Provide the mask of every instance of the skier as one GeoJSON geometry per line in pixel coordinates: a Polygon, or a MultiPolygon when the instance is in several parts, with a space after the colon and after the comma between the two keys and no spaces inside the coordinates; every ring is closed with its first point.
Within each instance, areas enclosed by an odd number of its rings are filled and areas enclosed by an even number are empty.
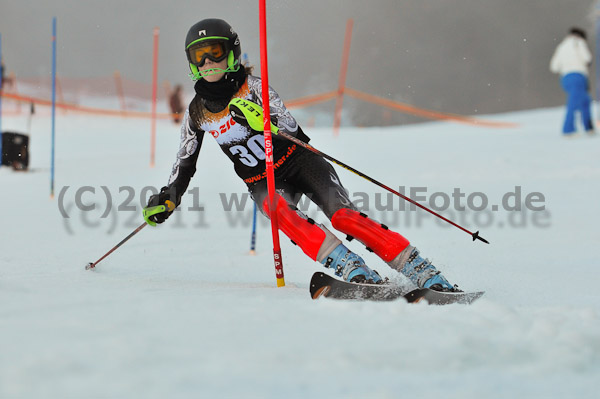
{"type": "Polygon", "coordinates": [[[569,33],[556,48],[550,63],[550,71],[561,75],[560,81],[564,91],[567,93],[567,101],[566,106],[567,110],[563,127],[563,134],[568,137],[572,137],[575,132],[575,112],[581,112],[582,121],[587,134],[594,135],[594,129],[591,116],[591,101],[589,93],[588,68],[592,61],[592,56],[586,42],[586,32],[579,28],[575,27],[570,29],[569,33]]]}
{"type": "MultiPolygon", "coordinates": [[[[186,36],[185,49],[196,94],[183,117],[180,148],[167,185],[157,194],[150,197],[144,216],[148,224],[163,223],[173,212],[169,202],[178,206],[196,170],[196,162],[205,133],[211,135],[234,164],[235,172],[246,184],[251,196],[266,217],[270,216],[265,168],[264,134],[234,121],[228,110],[228,103],[234,98],[244,98],[262,106],[261,79],[251,75],[251,70],[240,63],[241,50],[239,36],[228,23],[219,19],[205,19],[192,26],[186,36]]],[[[401,235],[359,213],[331,164],[321,157],[281,137],[273,136],[276,196],[273,208],[277,213],[280,229],[312,259],[334,270],[335,274],[346,281],[379,284],[385,282],[378,273],[367,266],[361,257],[347,248],[337,237],[324,226],[316,223],[294,207],[305,194],[318,206],[331,221],[334,228],[360,241],[384,260],[389,266],[405,275],[420,288],[429,288],[440,291],[459,291],[401,235]]],[[[279,129],[305,142],[310,140],[287,109],[278,94],[269,87],[270,108],[273,122],[279,129]]]]}

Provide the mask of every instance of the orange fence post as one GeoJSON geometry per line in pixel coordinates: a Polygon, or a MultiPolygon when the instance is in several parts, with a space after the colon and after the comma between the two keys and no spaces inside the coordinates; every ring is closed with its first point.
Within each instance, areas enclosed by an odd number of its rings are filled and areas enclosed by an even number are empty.
{"type": "Polygon", "coordinates": [[[153,66],[152,99],[152,108],[151,115],[152,113],[151,132],[151,142],[150,167],[153,168],[155,164],[155,157],[156,135],[156,118],[157,96],[157,81],[158,59],[159,28],[155,26],[153,33],[154,38],[153,53],[153,66]]]}
{"type": "Polygon", "coordinates": [[[334,134],[336,137],[339,133],[339,129],[341,122],[341,117],[343,102],[343,98],[345,87],[346,76],[347,70],[351,39],[353,24],[353,19],[348,19],[347,21],[344,44],[342,63],[341,65],[339,81],[336,105],[334,121],[334,134]]]}
{"type": "Polygon", "coordinates": [[[118,70],[114,72],[114,77],[116,89],[120,100],[121,110],[126,113],[126,103],[123,89],[121,76],[119,71],[118,70]]]}

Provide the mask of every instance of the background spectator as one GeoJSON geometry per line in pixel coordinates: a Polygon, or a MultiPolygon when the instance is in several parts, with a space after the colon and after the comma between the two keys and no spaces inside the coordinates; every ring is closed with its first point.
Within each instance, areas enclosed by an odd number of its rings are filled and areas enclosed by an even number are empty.
{"type": "Polygon", "coordinates": [[[574,27],[557,47],[550,62],[550,71],[561,75],[561,83],[562,87],[567,94],[567,99],[566,106],[567,110],[563,127],[563,134],[567,135],[571,135],[576,132],[575,123],[575,113],[580,112],[582,117],[584,129],[590,134],[594,134],[594,129],[592,124],[589,89],[588,70],[592,60],[592,56],[586,42],[586,32],[580,28],[574,27]]]}

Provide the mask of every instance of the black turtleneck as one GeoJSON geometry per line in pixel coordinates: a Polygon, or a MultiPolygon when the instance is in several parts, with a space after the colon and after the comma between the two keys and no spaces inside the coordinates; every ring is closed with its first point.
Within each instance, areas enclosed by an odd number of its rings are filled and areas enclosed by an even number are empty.
{"type": "Polygon", "coordinates": [[[224,75],[223,78],[216,82],[207,82],[204,78],[197,81],[194,87],[196,94],[194,102],[199,101],[211,112],[216,113],[221,111],[226,108],[233,95],[240,89],[246,79],[246,71],[243,65],[235,72],[229,72],[224,75]]]}

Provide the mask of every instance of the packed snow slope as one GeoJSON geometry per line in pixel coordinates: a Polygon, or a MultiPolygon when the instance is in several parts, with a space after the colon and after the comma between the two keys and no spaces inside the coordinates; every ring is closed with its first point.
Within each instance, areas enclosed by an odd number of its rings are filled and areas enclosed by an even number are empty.
{"type": "MultiPolygon", "coordinates": [[[[365,398],[435,397],[452,398],[594,398],[600,378],[600,271],[597,251],[600,187],[600,137],[561,138],[562,110],[557,108],[488,117],[520,124],[518,128],[497,129],[441,122],[386,128],[344,128],[336,138],[330,129],[306,129],[315,147],[392,187],[417,195],[426,206],[449,207],[442,213],[490,241],[488,246],[418,210],[403,209],[403,202],[356,175],[336,167],[343,182],[363,211],[404,235],[452,281],[465,290],[486,290],[485,296],[474,304],[439,307],[420,304],[311,300],[308,291],[310,276],[322,268],[281,235],[286,287],[276,289],[270,229],[265,217],[259,216],[256,256],[248,255],[253,208],[229,161],[209,135],[205,137],[195,175],[178,213],[161,226],[145,228],[91,271],[84,270],[142,223],[141,206],[151,189],[165,185],[179,145],[179,128],[168,121],[158,121],[156,165],[150,169],[150,122],[139,119],[106,118],[58,112],[56,126],[56,183],[54,199],[50,198],[50,117],[34,116],[31,125],[31,171],[23,173],[0,167],[0,398],[305,398],[314,397],[365,398]]],[[[405,281],[356,241],[349,243],[372,267],[393,280],[405,281]]],[[[2,130],[27,132],[27,116],[3,117],[2,130]]],[[[312,205],[305,211],[320,223],[331,224],[312,205]]]]}

